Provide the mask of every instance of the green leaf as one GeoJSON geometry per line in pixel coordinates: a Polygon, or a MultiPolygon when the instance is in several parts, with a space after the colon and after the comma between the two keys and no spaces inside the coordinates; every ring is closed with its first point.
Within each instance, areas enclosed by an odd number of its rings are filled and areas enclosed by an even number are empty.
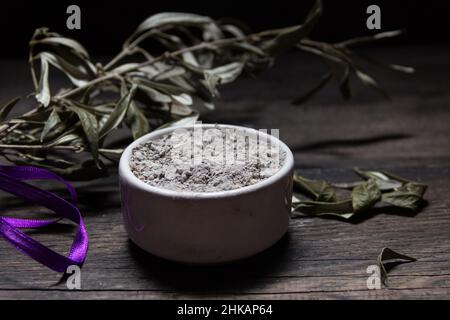
{"type": "Polygon", "coordinates": [[[132,100],[128,108],[125,121],[127,125],[130,129],[133,135],[133,139],[137,139],[150,131],[150,126],[148,121],[144,114],[136,104],[132,100]]]}
{"type": "Polygon", "coordinates": [[[94,160],[99,168],[98,159],[98,148],[99,140],[98,127],[98,123],[96,118],[94,114],[92,113],[75,101],[70,100],[66,100],[67,107],[77,115],[80,121],[85,135],[90,147],[94,160]]]}
{"type": "Polygon", "coordinates": [[[362,212],[366,211],[374,206],[374,205],[381,200],[382,195],[374,179],[370,179],[365,182],[357,186],[353,189],[351,194],[353,210],[355,213],[362,212]]]}
{"type": "Polygon", "coordinates": [[[310,33],[322,14],[322,4],[320,0],[317,0],[312,8],[309,13],[304,23],[304,24],[292,27],[267,42],[263,46],[263,50],[269,54],[275,56],[283,53],[289,49],[296,46],[298,43],[310,33]]]}
{"type": "Polygon", "coordinates": [[[4,105],[0,108],[0,122],[4,121],[9,113],[21,98],[22,97],[15,97],[9,101],[4,105]]]}
{"type": "Polygon", "coordinates": [[[50,130],[54,129],[56,125],[58,125],[61,121],[61,120],[56,109],[53,109],[47,121],[46,122],[41,134],[40,139],[41,143],[45,138],[50,131],[50,130]]]}
{"type": "Polygon", "coordinates": [[[49,65],[48,61],[45,57],[41,57],[41,69],[40,78],[36,94],[35,96],[38,102],[40,102],[43,106],[47,107],[50,104],[51,96],[49,84],[49,65]]]}
{"type": "Polygon", "coordinates": [[[401,254],[387,247],[384,247],[378,256],[377,261],[378,266],[380,270],[380,274],[381,280],[385,286],[388,276],[388,272],[387,265],[392,263],[399,264],[407,263],[417,261],[417,259],[413,257],[401,254]]]}
{"type": "Polygon", "coordinates": [[[305,178],[301,176],[296,172],[294,172],[293,181],[294,188],[298,189],[299,191],[303,193],[307,196],[310,197],[316,201],[323,202],[333,202],[337,200],[335,192],[327,182],[323,180],[312,180],[305,178]]]}
{"type": "Polygon", "coordinates": [[[426,190],[426,186],[409,182],[400,187],[393,191],[382,195],[382,202],[388,204],[399,207],[416,211],[419,209],[420,205],[423,200],[423,196],[426,190]]]}
{"type": "Polygon", "coordinates": [[[122,92],[122,96],[113,112],[111,113],[104,124],[99,131],[99,138],[101,139],[114,129],[121,123],[125,116],[127,112],[129,106],[134,96],[137,87],[134,83],[130,90],[126,92],[126,90],[122,92]]]}

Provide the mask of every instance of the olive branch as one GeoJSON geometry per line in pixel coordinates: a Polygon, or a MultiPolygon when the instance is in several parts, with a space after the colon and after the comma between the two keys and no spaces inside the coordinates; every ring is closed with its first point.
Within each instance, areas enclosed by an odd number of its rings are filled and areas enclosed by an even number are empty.
{"type": "MultiPolygon", "coordinates": [[[[107,64],[94,63],[86,49],[77,41],[44,28],[35,31],[30,42],[29,59],[34,91],[30,96],[36,101],[35,107],[19,116],[6,117],[22,98],[16,97],[0,108],[0,155],[12,163],[34,165],[47,168],[69,179],[78,180],[93,179],[107,174],[106,163],[114,163],[122,152],[124,145],[112,145],[110,139],[118,127],[128,127],[131,138],[135,139],[159,127],[194,123],[202,112],[214,109],[214,98],[218,96],[218,86],[232,82],[242,74],[255,75],[272,66],[276,58],[290,49],[305,51],[317,56],[325,62],[329,69],[316,85],[292,102],[297,105],[310,98],[332,79],[337,79],[343,98],[351,98],[350,78],[354,76],[368,87],[376,90],[387,97],[374,78],[362,71],[356,60],[364,59],[368,62],[380,64],[371,58],[358,55],[351,49],[357,45],[397,36],[401,31],[386,32],[367,37],[356,38],[337,43],[329,43],[312,40],[308,37],[322,13],[321,1],[317,1],[302,24],[284,28],[247,34],[240,26],[190,13],[162,13],[154,15],[142,22],[131,36],[124,42],[122,50],[107,64]],[[69,87],[57,88],[51,85],[50,74],[57,69],[68,79],[69,87]]],[[[382,65],[391,69],[408,73],[414,72],[413,68],[391,64],[382,65]]]]}

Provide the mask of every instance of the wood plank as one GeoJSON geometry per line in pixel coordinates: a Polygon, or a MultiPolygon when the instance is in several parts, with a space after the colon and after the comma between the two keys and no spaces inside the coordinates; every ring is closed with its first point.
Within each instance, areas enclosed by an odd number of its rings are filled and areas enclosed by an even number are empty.
{"type": "MultiPolygon", "coordinates": [[[[450,287],[450,265],[448,204],[440,204],[433,194],[448,194],[450,186],[445,178],[436,173],[446,171],[446,167],[420,168],[420,176],[431,185],[430,205],[413,218],[381,213],[355,224],[328,219],[311,218],[292,220],[288,235],[274,247],[255,257],[233,264],[209,268],[191,267],[168,262],[145,253],[128,241],[122,226],[119,209],[111,209],[99,213],[94,210],[85,208],[86,221],[90,237],[90,248],[87,262],[82,271],[82,287],[90,296],[99,291],[113,291],[115,296],[128,296],[130,291],[158,292],[169,297],[176,293],[181,297],[189,297],[192,291],[197,292],[196,296],[215,297],[234,294],[262,295],[289,294],[302,296],[308,292],[329,292],[331,296],[344,296],[350,292],[366,292],[367,266],[374,263],[379,250],[385,245],[419,258],[418,262],[399,266],[392,271],[389,290],[383,291],[387,298],[394,290],[414,290],[418,288],[433,288],[439,290],[450,287]]],[[[59,277],[40,265],[17,253],[4,242],[0,242],[0,266],[3,272],[0,282],[0,291],[4,296],[15,290],[41,291],[50,289],[48,297],[55,295],[51,291],[59,277]]],[[[56,231],[62,243],[55,243],[55,233],[39,234],[34,235],[45,243],[52,243],[56,250],[67,248],[71,239],[71,227],[56,231]]],[[[351,170],[337,169],[319,171],[304,169],[304,173],[309,176],[332,177],[338,182],[352,177],[351,170]]],[[[418,168],[402,168],[405,177],[414,172],[418,172],[418,168]]],[[[115,196],[110,198],[115,206],[117,200],[115,196]]],[[[65,290],[64,284],[54,289],[65,290]]],[[[24,212],[30,208],[19,208],[24,212]]]]}

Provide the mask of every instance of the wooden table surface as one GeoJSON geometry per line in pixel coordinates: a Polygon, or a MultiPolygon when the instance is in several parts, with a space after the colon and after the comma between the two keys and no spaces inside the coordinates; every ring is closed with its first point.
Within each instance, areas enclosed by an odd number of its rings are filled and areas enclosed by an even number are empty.
{"type": "MultiPolygon", "coordinates": [[[[289,101],[317,81],[324,68],[320,62],[304,54],[285,57],[258,79],[244,79],[225,88],[214,112],[204,117],[207,121],[251,126],[257,128],[279,128],[281,137],[295,153],[296,167],[304,176],[335,181],[356,180],[351,167],[383,169],[430,185],[426,195],[428,205],[417,215],[409,215],[393,210],[371,212],[352,222],[316,218],[292,219],[287,235],[273,247],[254,257],[232,264],[213,267],[195,267],[176,264],[146,254],[128,240],[122,224],[116,176],[76,185],[80,196],[80,205],[89,234],[90,246],[86,263],[81,272],[81,290],[69,291],[64,284],[57,284],[60,276],[21,254],[0,238],[0,298],[68,298],[72,299],[121,298],[167,299],[178,298],[320,299],[335,298],[351,299],[432,298],[450,298],[450,51],[448,47],[388,47],[369,52],[385,61],[403,63],[417,68],[415,75],[402,75],[389,72],[375,72],[380,82],[394,97],[391,101],[384,100],[359,85],[355,86],[356,97],[350,101],[343,101],[334,85],[329,85],[319,95],[303,106],[293,107],[289,101]],[[367,266],[375,264],[378,253],[386,246],[417,258],[417,262],[397,266],[390,274],[389,287],[376,290],[367,290],[367,266]]],[[[0,62],[0,102],[31,89],[27,66],[20,61],[4,60],[0,62]]],[[[66,252],[72,240],[74,228],[71,224],[63,224],[41,231],[29,231],[35,238],[60,252],[66,252]]],[[[2,193],[0,200],[0,215],[46,213],[44,209],[27,205],[2,193]]]]}

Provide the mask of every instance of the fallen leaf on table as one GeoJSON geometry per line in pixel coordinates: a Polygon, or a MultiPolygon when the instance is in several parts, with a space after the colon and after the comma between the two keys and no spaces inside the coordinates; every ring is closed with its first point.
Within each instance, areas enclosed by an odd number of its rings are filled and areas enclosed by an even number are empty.
{"type": "Polygon", "coordinates": [[[388,276],[389,269],[386,268],[387,265],[392,263],[396,264],[400,264],[412,262],[416,261],[417,259],[397,252],[385,246],[381,251],[377,259],[377,263],[380,270],[380,277],[383,284],[386,285],[386,283],[388,276]]]}

